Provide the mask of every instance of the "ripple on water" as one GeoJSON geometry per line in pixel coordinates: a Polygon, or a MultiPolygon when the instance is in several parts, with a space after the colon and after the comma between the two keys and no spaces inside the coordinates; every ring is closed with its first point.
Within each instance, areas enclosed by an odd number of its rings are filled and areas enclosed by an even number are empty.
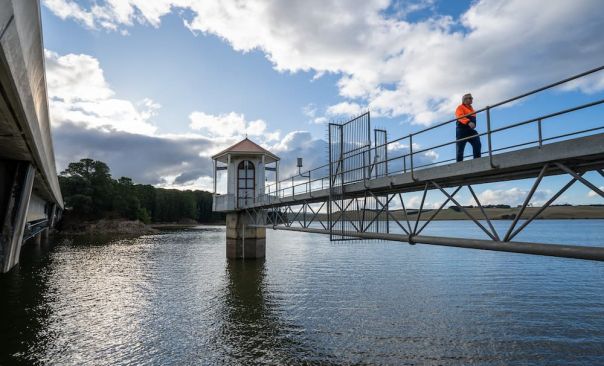
{"type": "MultiPolygon", "coordinates": [[[[227,261],[224,257],[224,229],[218,227],[202,230],[178,231],[100,244],[63,242],[35,261],[23,263],[18,272],[0,283],[1,293],[11,299],[4,306],[4,314],[15,314],[16,318],[5,322],[3,340],[16,329],[30,329],[16,334],[18,340],[8,344],[12,351],[1,359],[25,363],[110,365],[125,364],[157,365],[172,364],[348,364],[359,363],[374,364],[587,365],[604,364],[604,269],[601,263],[398,243],[361,241],[331,243],[321,235],[268,231],[266,261],[227,261]]],[[[598,221],[573,221],[581,241],[596,244],[604,235],[604,225],[598,221]]],[[[557,241],[571,241],[554,222],[540,221],[536,228],[549,235],[555,231],[557,241]]],[[[470,223],[434,222],[433,233],[455,230],[470,230],[470,223]]]]}

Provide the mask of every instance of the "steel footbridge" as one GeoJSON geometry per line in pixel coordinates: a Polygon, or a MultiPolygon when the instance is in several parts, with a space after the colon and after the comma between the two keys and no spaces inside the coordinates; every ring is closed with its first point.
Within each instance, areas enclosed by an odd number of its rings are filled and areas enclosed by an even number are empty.
{"type": "Polygon", "coordinates": [[[603,66],[486,107],[477,111],[481,139],[485,148],[481,158],[459,162],[449,159],[439,160],[434,152],[463,140],[450,140],[424,147],[415,143],[422,137],[444,128],[451,130],[457,119],[451,119],[389,142],[386,130],[372,129],[369,111],[344,123],[329,123],[328,128],[328,164],[266,185],[263,192],[250,200],[239,200],[233,194],[217,196],[235,210],[245,212],[250,226],[330,235],[332,241],[374,239],[457,247],[604,261],[604,247],[517,241],[513,240],[574,184],[582,184],[597,195],[604,197],[604,191],[583,176],[589,172],[596,172],[604,178],[604,99],[596,99],[583,104],[559,108],[552,112],[518,121],[494,121],[494,113],[593,77],[600,76],[603,66]],[[474,189],[473,185],[532,178],[532,185],[525,195],[523,202],[507,220],[507,229],[501,231],[501,225],[494,225],[474,189]],[[473,222],[484,238],[466,237],[445,237],[424,235],[426,229],[445,209],[454,209],[473,222]],[[568,175],[566,183],[539,207],[529,207],[544,177],[555,175],[568,175]],[[437,207],[426,208],[426,196],[430,191],[440,192],[443,202],[437,207]],[[465,188],[474,201],[477,209],[471,210],[455,197],[465,188]],[[421,193],[418,207],[411,208],[403,193],[421,193]],[[511,140],[504,134],[520,130],[525,141],[511,140]],[[560,120],[567,121],[562,128],[555,126],[560,120]]]}

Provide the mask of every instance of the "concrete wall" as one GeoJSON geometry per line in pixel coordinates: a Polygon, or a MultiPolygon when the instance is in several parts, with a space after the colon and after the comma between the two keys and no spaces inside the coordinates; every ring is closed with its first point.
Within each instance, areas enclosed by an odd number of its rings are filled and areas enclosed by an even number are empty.
{"type": "Polygon", "coordinates": [[[37,191],[48,200],[58,204],[62,208],[63,202],[57,178],[54,154],[50,130],[44,61],[44,55],[40,17],[40,3],[35,0],[0,0],[0,87],[3,109],[0,124],[3,129],[13,130],[12,139],[6,138],[2,141],[3,147],[1,151],[0,158],[14,159],[31,161],[36,168],[38,179],[35,184],[37,191]],[[28,156],[22,156],[23,149],[16,151],[24,143],[27,147],[28,156]],[[22,153],[18,157],[12,155],[22,153]]]}
{"type": "Polygon", "coordinates": [[[40,226],[26,227],[27,222],[47,219],[54,222],[47,207],[64,207],[57,176],[54,152],[51,135],[46,86],[44,58],[39,0],[0,0],[0,212],[0,272],[7,272],[19,262],[20,250],[25,232],[29,236],[37,234],[46,222],[39,222],[40,226]]]}
{"type": "Polygon", "coordinates": [[[226,254],[228,259],[256,259],[265,257],[266,237],[266,229],[253,227],[248,226],[253,223],[249,214],[242,211],[228,213],[226,219],[226,254]]]}
{"type": "Polygon", "coordinates": [[[30,200],[26,218],[27,222],[35,221],[37,220],[48,219],[48,215],[46,207],[48,206],[47,201],[33,193],[30,200]]]}

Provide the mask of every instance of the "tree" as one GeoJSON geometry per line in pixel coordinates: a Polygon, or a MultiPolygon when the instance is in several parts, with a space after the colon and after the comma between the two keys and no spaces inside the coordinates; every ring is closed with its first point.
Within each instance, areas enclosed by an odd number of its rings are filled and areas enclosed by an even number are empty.
{"type": "Polygon", "coordinates": [[[155,222],[176,222],[184,220],[195,220],[201,222],[212,222],[224,218],[224,214],[212,212],[212,196],[209,192],[201,191],[185,191],[156,188],[150,185],[135,184],[130,177],[121,177],[115,181],[111,176],[110,169],[104,162],[91,159],[82,159],[78,162],[73,162],[59,175],[59,181],[69,214],[82,219],[119,218],[134,220],[139,220],[146,223],[155,222]]]}

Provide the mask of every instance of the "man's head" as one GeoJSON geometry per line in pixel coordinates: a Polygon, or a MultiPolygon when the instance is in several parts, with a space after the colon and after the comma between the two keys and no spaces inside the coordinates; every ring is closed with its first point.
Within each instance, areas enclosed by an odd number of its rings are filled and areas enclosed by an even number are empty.
{"type": "Polygon", "coordinates": [[[473,98],[471,94],[470,93],[466,93],[468,94],[463,95],[462,99],[462,103],[466,105],[471,105],[473,101],[473,98]]]}

